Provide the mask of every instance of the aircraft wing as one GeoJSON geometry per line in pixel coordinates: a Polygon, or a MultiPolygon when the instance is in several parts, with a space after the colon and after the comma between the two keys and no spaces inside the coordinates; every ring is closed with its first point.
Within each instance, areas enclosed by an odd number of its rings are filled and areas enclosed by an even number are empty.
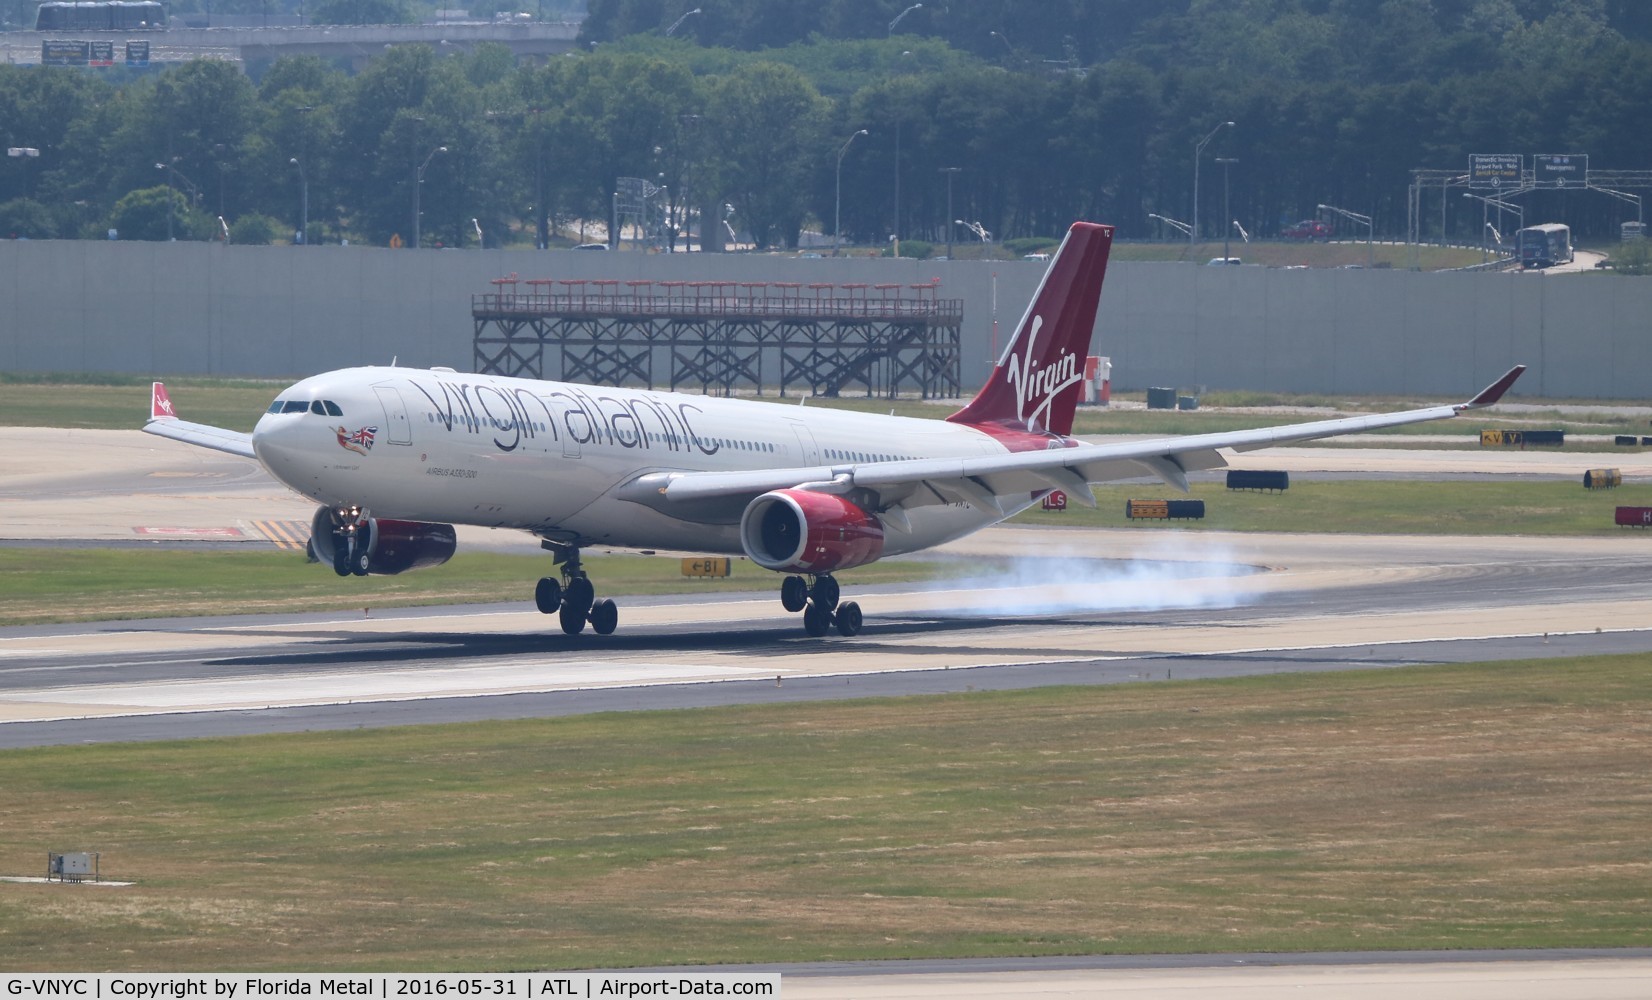
{"type": "Polygon", "coordinates": [[[151,417],[142,429],[146,432],[175,440],[256,460],[250,434],[182,420],[175,416],[173,406],[163,384],[155,381],[152,385],[152,398],[151,417]]]}
{"type": "Polygon", "coordinates": [[[691,519],[724,519],[765,491],[796,488],[843,494],[860,488],[878,494],[880,509],[956,502],[1003,513],[997,497],[1061,488],[1078,502],[1094,507],[1095,500],[1087,485],[1152,475],[1185,492],[1188,472],[1224,467],[1227,463],[1217,449],[1244,451],[1441,419],[1494,404],[1525,369],[1518,365],[1467,402],[1396,412],[1246,430],[975,457],[913,460],[720,473],[653,473],[627,483],[618,496],[691,519]]]}

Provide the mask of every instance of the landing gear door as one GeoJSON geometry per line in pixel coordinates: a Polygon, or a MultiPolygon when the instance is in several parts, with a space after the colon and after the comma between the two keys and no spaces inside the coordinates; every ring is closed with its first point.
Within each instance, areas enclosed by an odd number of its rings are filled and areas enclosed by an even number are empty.
{"type": "Polygon", "coordinates": [[[398,390],[391,384],[380,384],[372,387],[380,402],[385,414],[386,433],[385,437],[389,444],[406,446],[412,444],[410,423],[404,402],[398,390]]]}
{"type": "Polygon", "coordinates": [[[820,463],[820,452],[810,430],[806,425],[796,422],[790,422],[793,431],[799,446],[801,459],[800,464],[804,466],[812,466],[820,463]]]}

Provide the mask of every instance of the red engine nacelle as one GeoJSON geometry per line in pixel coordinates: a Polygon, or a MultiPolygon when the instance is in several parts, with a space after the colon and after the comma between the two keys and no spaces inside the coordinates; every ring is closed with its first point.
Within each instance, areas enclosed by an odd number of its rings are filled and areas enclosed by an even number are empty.
{"type": "MultiPolygon", "coordinates": [[[[451,524],[369,518],[356,528],[369,556],[368,573],[374,575],[393,575],[416,569],[438,566],[449,560],[456,551],[455,529],[451,524]]],[[[321,507],[312,520],[311,551],[319,561],[332,564],[339,539],[334,533],[334,522],[330,508],[321,507]]]]}
{"type": "Polygon", "coordinates": [[[758,565],[771,570],[796,573],[825,573],[870,563],[883,555],[884,531],[876,516],[841,496],[801,490],[781,490],[762,494],[749,504],[741,519],[741,540],[745,553],[758,565]]]}

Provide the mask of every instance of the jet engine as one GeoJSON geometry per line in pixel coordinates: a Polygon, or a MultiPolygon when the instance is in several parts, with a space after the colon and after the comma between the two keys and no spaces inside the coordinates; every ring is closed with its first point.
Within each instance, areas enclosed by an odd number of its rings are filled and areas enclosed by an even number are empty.
{"type": "Polygon", "coordinates": [[[875,515],[841,496],[802,490],[791,489],[768,492],[751,501],[742,517],[740,532],[743,550],[756,564],[770,570],[793,573],[823,574],[869,563],[882,556],[884,537],[883,527],[875,515]]]}
{"type": "Polygon", "coordinates": [[[343,575],[391,575],[444,564],[456,551],[455,529],[451,524],[386,519],[369,517],[341,529],[338,516],[327,506],[318,509],[312,520],[311,551],[318,561],[331,564],[343,575]],[[341,552],[340,545],[349,546],[341,552]]]}

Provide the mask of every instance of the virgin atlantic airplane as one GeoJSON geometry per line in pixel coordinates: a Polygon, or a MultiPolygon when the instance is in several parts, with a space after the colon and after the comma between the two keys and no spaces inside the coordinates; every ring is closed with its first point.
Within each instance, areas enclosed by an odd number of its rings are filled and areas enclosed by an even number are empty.
{"type": "Polygon", "coordinates": [[[1185,492],[1188,472],[1224,467],[1218,448],[1240,451],[1444,418],[1496,403],[1525,368],[1518,365],[1466,403],[1268,428],[1096,445],[1069,437],[1113,234],[1112,226],[1074,223],[987,383],[967,406],[943,420],[904,418],[734,399],[397,367],[350,368],[314,375],[281,392],[250,435],[177,419],[163,383],[154,383],[149,433],[255,459],[278,480],[322,505],[313,517],[311,549],[341,576],[397,573],[443,563],[456,551],[454,524],[520,529],[539,537],[562,571],[537,581],[538,610],[558,614],[564,633],[612,633],[619,617],[613,599],[600,598],[579,557],[582,547],[596,545],[740,554],[781,575],[781,604],[801,613],[808,635],[855,635],[863,621],[858,603],[840,600],[835,572],[947,542],[1008,518],[1055,489],[1093,508],[1089,484],[1152,475],[1185,492]]]}

